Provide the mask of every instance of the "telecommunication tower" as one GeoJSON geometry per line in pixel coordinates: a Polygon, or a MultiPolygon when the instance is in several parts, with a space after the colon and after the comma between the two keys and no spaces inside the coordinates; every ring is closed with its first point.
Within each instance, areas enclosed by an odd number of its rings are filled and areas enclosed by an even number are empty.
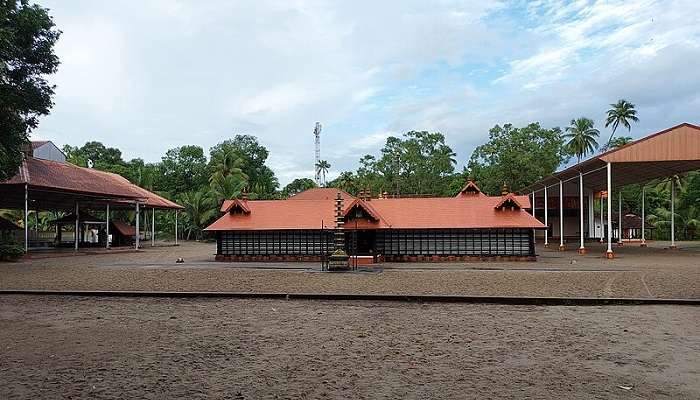
{"type": "Polygon", "coordinates": [[[320,137],[322,126],[320,122],[316,122],[314,130],[315,142],[315,182],[317,186],[321,186],[321,170],[319,165],[320,163],[320,137]]]}

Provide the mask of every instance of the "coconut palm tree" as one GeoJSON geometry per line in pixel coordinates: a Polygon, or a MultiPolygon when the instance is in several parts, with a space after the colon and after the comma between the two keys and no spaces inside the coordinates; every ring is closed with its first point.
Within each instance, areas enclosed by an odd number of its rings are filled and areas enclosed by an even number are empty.
{"type": "Polygon", "coordinates": [[[248,182],[238,175],[228,175],[226,176],[216,176],[211,180],[210,185],[209,197],[214,205],[218,207],[222,204],[224,200],[238,198],[241,196],[243,190],[247,186],[248,182]]]}
{"type": "Polygon", "coordinates": [[[210,182],[224,178],[231,175],[243,180],[248,180],[248,176],[244,173],[242,169],[245,162],[235,151],[227,151],[223,156],[218,163],[213,166],[213,172],[210,178],[210,182]]]}
{"type": "Polygon", "coordinates": [[[326,181],[326,174],[330,168],[332,166],[325,160],[318,160],[320,161],[316,164],[316,168],[321,172],[323,179],[322,177],[323,184],[325,187],[326,181]]]}
{"type": "Polygon", "coordinates": [[[566,132],[563,137],[570,140],[566,145],[570,152],[577,156],[578,161],[580,164],[581,158],[594,151],[598,146],[596,139],[599,135],[599,130],[595,129],[593,120],[581,116],[579,119],[571,119],[570,126],[566,128],[566,132]]]}
{"type": "Polygon", "coordinates": [[[196,239],[200,239],[202,235],[202,231],[205,226],[216,214],[216,208],[212,205],[211,200],[204,191],[182,193],[180,197],[180,202],[184,207],[185,220],[184,229],[187,234],[186,238],[189,239],[193,233],[196,239]]]}
{"type": "Polygon", "coordinates": [[[601,151],[604,152],[621,147],[633,141],[632,137],[626,136],[622,137],[618,137],[613,139],[608,143],[607,143],[601,147],[601,151]]]}
{"type": "Polygon", "coordinates": [[[607,116],[605,126],[606,128],[612,125],[612,133],[606,146],[608,148],[610,148],[611,142],[616,132],[617,128],[621,125],[627,128],[629,133],[631,129],[630,122],[638,122],[637,112],[634,104],[623,99],[621,99],[616,103],[610,104],[611,108],[607,112],[607,116]]]}
{"type": "Polygon", "coordinates": [[[343,171],[335,181],[337,187],[347,192],[352,192],[355,187],[355,177],[352,171],[343,171]]]}

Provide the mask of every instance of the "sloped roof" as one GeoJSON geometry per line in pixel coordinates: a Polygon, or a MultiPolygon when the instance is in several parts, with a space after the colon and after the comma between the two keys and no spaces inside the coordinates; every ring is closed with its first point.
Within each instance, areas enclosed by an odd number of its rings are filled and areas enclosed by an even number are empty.
{"type": "Polygon", "coordinates": [[[242,211],[246,213],[250,213],[250,209],[247,204],[248,200],[233,199],[229,199],[231,200],[225,200],[222,204],[221,208],[220,209],[221,212],[229,212],[233,207],[234,206],[238,206],[242,211]]]}
{"type": "MultiPolygon", "coordinates": [[[[484,195],[449,198],[392,198],[358,202],[352,197],[351,203],[345,202],[344,208],[346,212],[355,205],[360,204],[372,215],[377,217],[377,221],[361,223],[358,227],[380,229],[490,228],[530,228],[541,229],[545,226],[523,210],[505,211],[494,208],[502,197],[491,197],[484,195]]],[[[237,230],[318,229],[323,225],[326,229],[333,228],[335,204],[333,198],[326,198],[310,200],[254,200],[245,202],[251,211],[247,214],[236,214],[226,213],[205,230],[212,231],[237,230]]],[[[529,199],[525,196],[512,196],[515,200],[525,208],[529,207],[529,199]]]]}
{"type": "Polygon", "coordinates": [[[500,201],[493,207],[497,209],[498,209],[504,206],[503,205],[510,201],[522,209],[523,208],[522,204],[518,201],[517,196],[516,197],[513,193],[509,193],[501,197],[500,201]]]}
{"type": "Polygon", "coordinates": [[[111,223],[114,228],[122,235],[128,237],[134,236],[136,235],[136,231],[135,227],[124,222],[119,220],[112,220],[111,223]]]}
{"type": "Polygon", "coordinates": [[[471,196],[476,195],[485,195],[472,179],[470,179],[467,183],[460,191],[455,197],[471,196]]]}
{"type": "Polygon", "coordinates": [[[652,134],[622,146],[594,156],[586,160],[544,178],[518,191],[524,193],[543,190],[544,185],[548,187],[558,185],[559,180],[565,181],[577,178],[581,172],[584,176],[584,186],[591,190],[596,191],[604,190],[607,186],[607,173],[605,169],[607,163],[611,162],[613,187],[618,187],[630,184],[643,183],[656,179],[665,178],[677,174],[700,169],[700,127],[689,123],[683,123],[652,134]]]}
{"type": "Polygon", "coordinates": [[[131,183],[125,178],[117,174],[81,167],[68,163],[64,163],[30,157],[25,157],[18,173],[10,179],[4,182],[0,182],[0,185],[22,185],[26,184],[31,188],[36,188],[97,196],[113,197],[123,201],[129,201],[138,200],[150,207],[176,209],[181,209],[181,206],[158,195],[131,183]]]}

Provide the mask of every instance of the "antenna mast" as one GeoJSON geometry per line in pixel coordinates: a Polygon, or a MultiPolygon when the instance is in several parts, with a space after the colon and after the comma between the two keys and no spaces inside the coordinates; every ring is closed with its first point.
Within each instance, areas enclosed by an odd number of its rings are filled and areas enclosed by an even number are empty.
{"type": "Polygon", "coordinates": [[[321,186],[321,169],[319,168],[320,156],[320,137],[322,126],[320,122],[316,122],[314,130],[315,142],[315,165],[314,163],[315,171],[315,182],[317,186],[321,186]]]}

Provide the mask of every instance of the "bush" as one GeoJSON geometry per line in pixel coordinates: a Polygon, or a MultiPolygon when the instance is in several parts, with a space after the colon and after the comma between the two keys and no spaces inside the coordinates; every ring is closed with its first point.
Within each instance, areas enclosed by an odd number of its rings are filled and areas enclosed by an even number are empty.
{"type": "Polygon", "coordinates": [[[2,238],[4,239],[0,239],[0,261],[16,261],[24,255],[24,249],[22,245],[11,239],[7,238],[2,238]]]}

